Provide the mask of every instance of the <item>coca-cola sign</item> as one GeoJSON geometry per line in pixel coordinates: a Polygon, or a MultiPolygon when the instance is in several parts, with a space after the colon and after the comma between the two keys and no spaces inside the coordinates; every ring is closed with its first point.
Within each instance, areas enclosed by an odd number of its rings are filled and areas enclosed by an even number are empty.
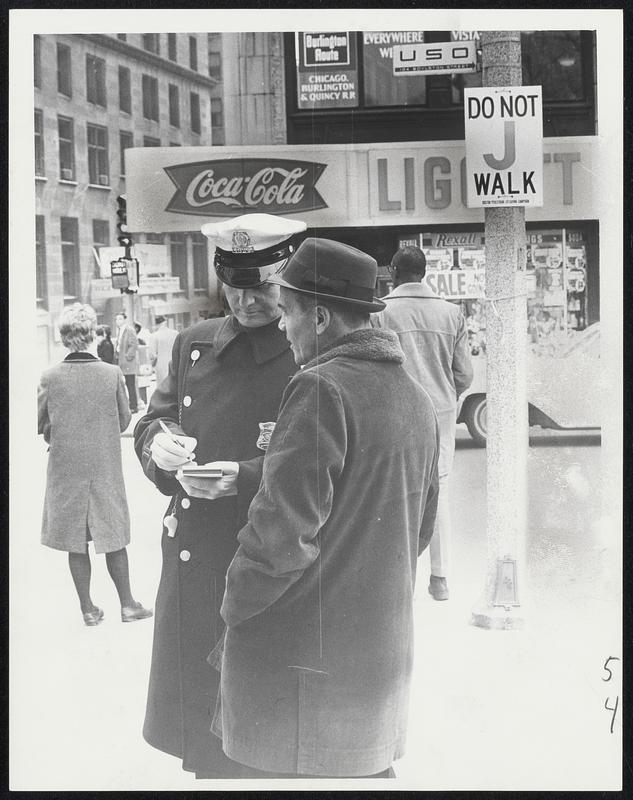
{"type": "Polygon", "coordinates": [[[241,159],[222,159],[174,165],[163,168],[177,189],[166,207],[166,211],[192,215],[232,217],[246,212],[263,212],[273,214],[297,213],[326,208],[327,204],[316,189],[316,184],[327,164],[283,159],[245,158],[241,159]]]}

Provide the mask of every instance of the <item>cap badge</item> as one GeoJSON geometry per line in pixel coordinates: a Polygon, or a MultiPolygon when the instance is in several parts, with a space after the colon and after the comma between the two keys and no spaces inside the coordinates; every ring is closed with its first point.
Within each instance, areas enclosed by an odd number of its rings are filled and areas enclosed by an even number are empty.
{"type": "Polygon", "coordinates": [[[232,232],[232,251],[235,253],[247,253],[254,252],[254,248],[251,242],[248,232],[241,230],[237,230],[232,232]]]}

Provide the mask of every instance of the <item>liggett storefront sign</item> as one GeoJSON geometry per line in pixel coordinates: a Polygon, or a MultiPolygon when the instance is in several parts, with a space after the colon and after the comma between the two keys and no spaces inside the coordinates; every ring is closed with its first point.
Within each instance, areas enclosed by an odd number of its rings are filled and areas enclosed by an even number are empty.
{"type": "MultiPolygon", "coordinates": [[[[128,225],[132,232],[200,231],[201,223],[254,211],[296,217],[315,227],[343,227],[424,225],[433,226],[467,223],[483,224],[483,208],[467,208],[464,142],[428,142],[391,144],[263,146],[156,148],[133,148],[126,151],[128,225]]],[[[526,207],[526,221],[600,219],[599,203],[590,181],[600,168],[600,141],[595,137],[546,138],[543,145],[543,207],[526,207]]]]}

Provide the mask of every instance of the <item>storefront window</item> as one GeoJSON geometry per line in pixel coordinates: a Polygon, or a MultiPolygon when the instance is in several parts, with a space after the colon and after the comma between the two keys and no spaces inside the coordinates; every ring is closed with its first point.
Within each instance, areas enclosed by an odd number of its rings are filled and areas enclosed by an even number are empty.
{"type": "Polygon", "coordinates": [[[355,32],[313,32],[297,33],[295,37],[295,45],[297,69],[297,104],[300,109],[315,109],[357,107],[359,102],[357,49],[355,32]]]}
{"type": "Polygon", "coordinates": [[[426,101],[426,79],[419,76],[409,77],[393,76],[393,44],[410,44],[424,41],[424,33],[420,31],[383,31],[363,33],[362,59],[364,80],[364,102],[366,106],[391,106],[424,105],[426,101]]]}
{"type": "MultiPolygon", "coordinates": [[[[475,41],[480,49],[482,31],[447,31],[380,31],[327,33],[323,32],[298,33],[295,37],[297,73],[297,109],[334,109],[352,107],[363,109],[387,107],[463,105],[463,89],[482,86],[482,71],[433,76],[418,75],[409,77],[393,74],[393,45],[451,41],[456,42],[475,41]]],[[[526,31],[521,33],[523,85],[543,85],[543,101],[548,102],[586,102],[588,92],[583,80],[584,67],[583,60],[589,57],[588,47],[583,47],[581,31],[526,31]]]]}
{"type": "MultiPolygon", "coordinates": [[[[527,257],[525,280],[527,297],[526,316],[526,331],[530,350],[537,355],[554,355],[568,344],[570,337],[587,326],[587,246],[583,230],[555,229],[529,230],[526,235],[527,257]]],[[[486,262],[484,234],[479,232],[420,233],[418,244],[425,254],[427,261],[426,283],[438,294],[448,300],[460,304],[466,318],[470,348],[473,355],[486,352],[485,277],[486,262]]],[[[399,240],[399,246],[413,243],[410,238],[399,240]]]]}
{"type": "MultiPolygon", "coordinates": [[[[586,100],[586,91],[583,80],[583,54],[580,31],[529,31],[521,33],[522,85],[542,85],[543,102],[580,102],[586,100]]],[[[457,74],[452,76],[452,102],[456,105],[463,105],[463,88],[478,87],[482,86],[482,72],[473,73],[457,74]]],[[[480,31],[451,31],[451,37],[454,42],[472,38],[480,44],[480,31]]]]}
{"type": "Polygon", "coordinates": [[[524,85],[542,85],[543,101],[585,101],[586,92],[583,82],[583,69],[580,31],[532,31],[523,33],[521,37],[523,80],[524,85]]]}
{"type": "Polygon", "coordinates": [[[182,233],[170,233],[170,246],[171,274],[175,277],[179,277],[180,286],[180,290],[188,294],[188,274],[187,251],[185,235],[182,233]]]}
{"type": "Polygon", "coordinates": [[[191,237],[192,239],[192,248],[194,287],[195,293],[206,293],[208,290],[208,243],[207,238],[200,233],[193,233],[191,237]]]}

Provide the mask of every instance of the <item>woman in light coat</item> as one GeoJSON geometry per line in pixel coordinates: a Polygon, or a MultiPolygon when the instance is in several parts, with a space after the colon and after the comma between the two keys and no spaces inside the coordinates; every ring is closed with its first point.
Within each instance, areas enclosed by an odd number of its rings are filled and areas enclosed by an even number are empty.
{"type": "Polygon", "coordinates": [[[50,446],[41,540],[45,546],[68,552],[70,570],[79,598],[84,623],[90,627],[103,622],[104,612],[93,603],[90,594],[91,561],[88,552],[88,541],[93,541],[96,553],[105,553],[107,566],[120,598],[122,621],[129,622],[152,616],[152,612],[134,600],[130,587],[126,546],[130,540],[129,515],[122,471],[120,434],[129,424],[131,417],[121,370],[116,366],[102,362],[95,354],[96,314],[90,306],[77,303],[63,311],[58,324],[62,342],[70,352],[65,360],[43,372],[38,393],[38,430],[50,446]]]}

